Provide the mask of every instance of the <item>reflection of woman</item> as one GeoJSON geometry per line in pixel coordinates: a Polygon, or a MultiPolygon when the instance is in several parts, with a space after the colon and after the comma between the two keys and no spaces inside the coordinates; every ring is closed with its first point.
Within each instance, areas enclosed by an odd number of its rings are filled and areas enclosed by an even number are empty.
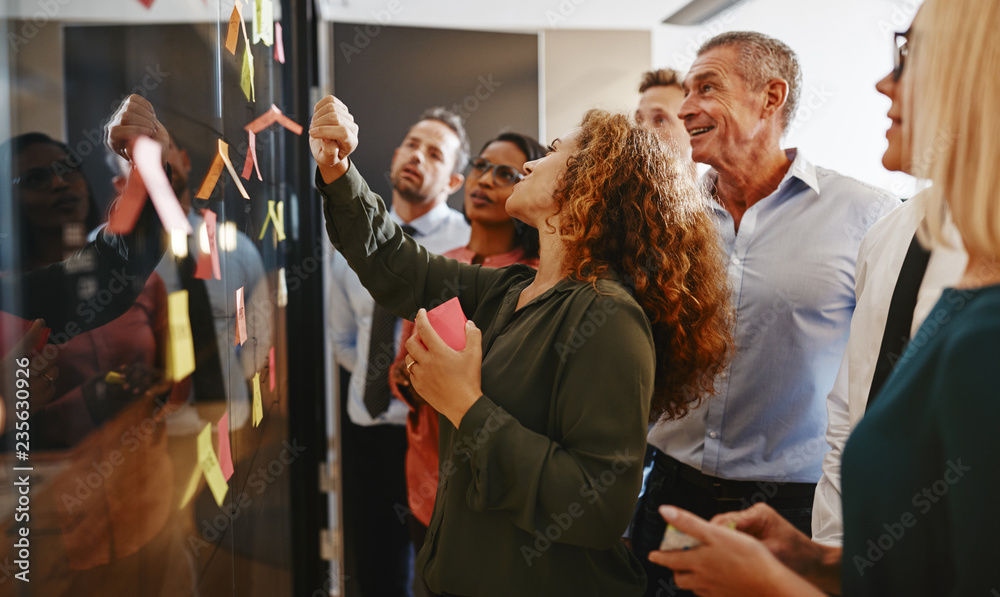
{"type": "Polygon", "coordinates": [[[591,111],[580,127],[554,143],[547,157],[523,165],[527,174],[507,201],[507,213],[540,230],[538,272],[520,264],[497,270],[430,255],[388,220],[383,206],[344,157],[356,146],[357,128],[343,103],[329,96],[317,105],[310,133],[324,196],[328,233],[376,300],[400,316],[412,316],[420,307],[456,295],[474,323],[466,326],[467,349],[459,352],[449,349],[431,327],[423,310],[416,314],[416,335],[406,342],[412,387],[445,418],[440,419],[441,479],[434,511],[417,564],[433,591],[460,595],[567,594],[640,595],[645,587],[641,566],[621,542],[639,488],[646,429],[650,417],[682,415],[710,390],[728,345],[728,298],[716,232],[692,177],[650,134],[618,115],[591,111]]]}
{"type": "Polygon", "coordinates": [[[996,194],[1000,184],[1000,147],[995,136],[1000,124],[1000,82],[994,75],[1000,44],[992,25],[1000,20],[1000,0],[926,0],[908,33],[897,35],[897,68],[877,88],[893,100],[885,163],[932,180],[923,237],[935,248],[943,248],[946,213],[950,212],[970,259],[957,288],[947,289],[905,349],[904,354],[848,440],[842,460],[844,549],[813,544],[764,506],[721,518],[760,540],[701,521],[686,513],[668,510],[664,516],[675,525],[706,543],[693,551],[654,554],[651,559],[675,569],[677,583],[704,595],[823,595],[820,590],[854,596],[917,595],[993,595],[1000,587],[996,540],[1000,530],[994,506],[1000,491],[1000,444],[996,431],[1000,410],[995,383],[996,364],[1000,361],[1000,212],[996,194]]]}
{"type": "MultiPolygon", "coordinates": [[[[63,550],[57,578],[39,578],[49,594],[77,594],[100,587],[128,588],[130,578],[160,586],[171,557],[181,553],[165,529],[170,513],[172,470],[166,451],[164,427],[154,411],[154,400],[165,395],[171,385],[160,381],[166,330],[166,295],[161,278],[153,272],[132,307],[116,319],[92,331],[53,330],[73,338],[55,348],[54,399],[40,407],[31,424],[33,449],[64,450],[67,467],[51,484],[63,550]]],[[[87,230],[98,222],[98,214],[91,192],[78,166],[72,164],[67,146],[40,133],[29,133],[10,140],[15,172],[14,187],[23,221],[25,270],[40,268],[63,259],[66,253],[82,246],[87,230]]],[[[114,287],[89,289],[96,300],[88,306],[97,309],[116,291],[114,287]]],[[[38,548],[54,557],[60,551],[38,548]]]]}
{"type": "MultiPolygon", "coordinates": [[[[446,252],[444,256],[466,263],[482,264],[487,267],[503,267],[520,262],[535,267],[538,262],[538,232],[533,228],[518,224],[506,212],[506,203],[515,185],[524,175],[524,163],[544,157],[545,150],[535,139],[516,133],[505,133],[485,144],[479,155],[470,162],[470,171],[465,184],[464,211],[472,227],[469,245],[446,252]]],[[[423,544],[432,513],[438,482],[438,413],[409,388],[409,379],[405,365],[406,349],[403,345],[390,371],[390,387],[395,395],[404,400],[412,407],[407,422],[406,480],[409,507],[413,515],[409,519],[414,546],[419,549],[423,544]]],[[[408,338],[413,332],[413,324],[407,320],[403,326],[402,338],[408,338]]]]}

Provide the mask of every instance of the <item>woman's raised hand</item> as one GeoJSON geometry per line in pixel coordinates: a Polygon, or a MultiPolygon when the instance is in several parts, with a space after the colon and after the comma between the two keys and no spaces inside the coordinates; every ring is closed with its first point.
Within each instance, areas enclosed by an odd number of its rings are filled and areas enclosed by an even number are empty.
{"type": "Polygon", "coordinates": [[[329,184],[347,172],[349,165],[347,158],[358,146],[358,127],[345,104],[332,95],[323,98],[316,104],[309,132],[309,141],[311,150],[324,181],[329,184]]]}

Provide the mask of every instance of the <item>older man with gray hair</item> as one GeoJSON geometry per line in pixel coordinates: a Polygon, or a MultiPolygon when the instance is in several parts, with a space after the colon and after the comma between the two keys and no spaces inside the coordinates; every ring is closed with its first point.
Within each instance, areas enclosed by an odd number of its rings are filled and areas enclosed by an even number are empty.
{"type": "Polygon", "coordinates": [[[871,225],[899,203],[893,196],[811,163],[796,149],[782,149],[780,141],[794,116],[802,80],[796,55],[785,43],[756,32],[729,32],[705,42],[684,81],[685,97],[679,115],[689,133],[694,161],[712,166],[704,179],[728,258],[736,325],[733,361],[718,382],[719,393],[682,420],[655,424],[647,439],[656,451],[633,524],[632,542],[649,575],[647,595],[687,595],[672,584],[671,571],[648,563],[648,551],[658,549],[666,527],[656,508],[664,503],[674,504],[706,518],[766,501],[808,535],[814,493],[825,451],[826,397],[832,386],[844,351],[855,304],[855,264],[861,239],[871,225]]]}

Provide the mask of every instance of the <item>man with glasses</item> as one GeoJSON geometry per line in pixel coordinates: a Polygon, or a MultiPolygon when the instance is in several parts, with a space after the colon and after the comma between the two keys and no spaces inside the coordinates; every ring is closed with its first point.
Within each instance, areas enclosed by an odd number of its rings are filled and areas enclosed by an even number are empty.
{"type": "Polygon", "coordinates": [[[755,32],[722,33],[704,44],[684,81],[686,96],[679,113],[690,136],[693,160],[711,166],[704,179],[726,253],[736,315],[734,354],[729,366],[716,381],[717,394],[681,420],[657,423],[648,434],[649,443],[657,450],[630,538],[649,575],[647,595],[679,595],[667,569],[648,563],[648,552],[658,548],[666,526],[656,509],[667,502],[707,518],[764,501],[809,535],[814,492],[826,450],[826,399],[843,355],[855,302],[854,282],[855,264],[861,239],[873,223],[899,203],[886,193],[812,164],[796,149],[781,149],[780,141],[795,113],[801,77],[795,53],[782,42],[755,32]]]}
{"type": "MultiPolygon", "coordinates": [[[[336,363],[351,376],[348,384],[341,382],[342,430],[344,512],[346,552],[355,568],[354,572],[363,595],[409,595],[412,569],[405,474],[407,404],[390,394],[389,370],[400,344],[400,321],[375,303],[341,255],[335,254],[332,269],[333,288],[328,325],[334,342],[336,363]]],[[[446,199],[462,185],[470,147],[460,117],[440,107],[426,111],[410,129],[393,155],[390,171],[392,194],[390,215],[404,230],[432,252],[440,253],[469,242],[470,228],[462,214],[448,207],[446,199]]]]}

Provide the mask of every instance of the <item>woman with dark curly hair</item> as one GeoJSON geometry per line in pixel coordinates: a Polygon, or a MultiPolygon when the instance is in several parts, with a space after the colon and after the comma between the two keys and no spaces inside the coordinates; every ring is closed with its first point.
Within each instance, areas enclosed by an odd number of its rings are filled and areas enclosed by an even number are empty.
{"type": "Polygon", "coordinates": [[[427,252],[389,219],[383,205],[346,158],[357,145],[357,128],[345,105],[331,95],[317,103],[310,132],[329,235],[376,301],[399,316],[416,317],[416,333],[406,342],[411,384],[440,415],[440,482],[432,518],[417,563],[432,591],[455,595],[642,595],[645,583],[641,565],[620,540],[632,512],[641,479],[646,430],[649,420],[681,416],[713,391],[713,378],[725,361],[731,341],[728,291],[719,242],[705,201],[688,168],[647,132],[622,116],[592,110],[579,128],[554,143],[544,158],[523,165],[527,174],[507,201],[507,213],[540,230],[539,270],[520,265],[497,269],[459,263],[427,252]],[[461,352],[449,348],[431,326],[423,309],[456,296],[472,321],[465,325],[466,347],[461,352]]]}

